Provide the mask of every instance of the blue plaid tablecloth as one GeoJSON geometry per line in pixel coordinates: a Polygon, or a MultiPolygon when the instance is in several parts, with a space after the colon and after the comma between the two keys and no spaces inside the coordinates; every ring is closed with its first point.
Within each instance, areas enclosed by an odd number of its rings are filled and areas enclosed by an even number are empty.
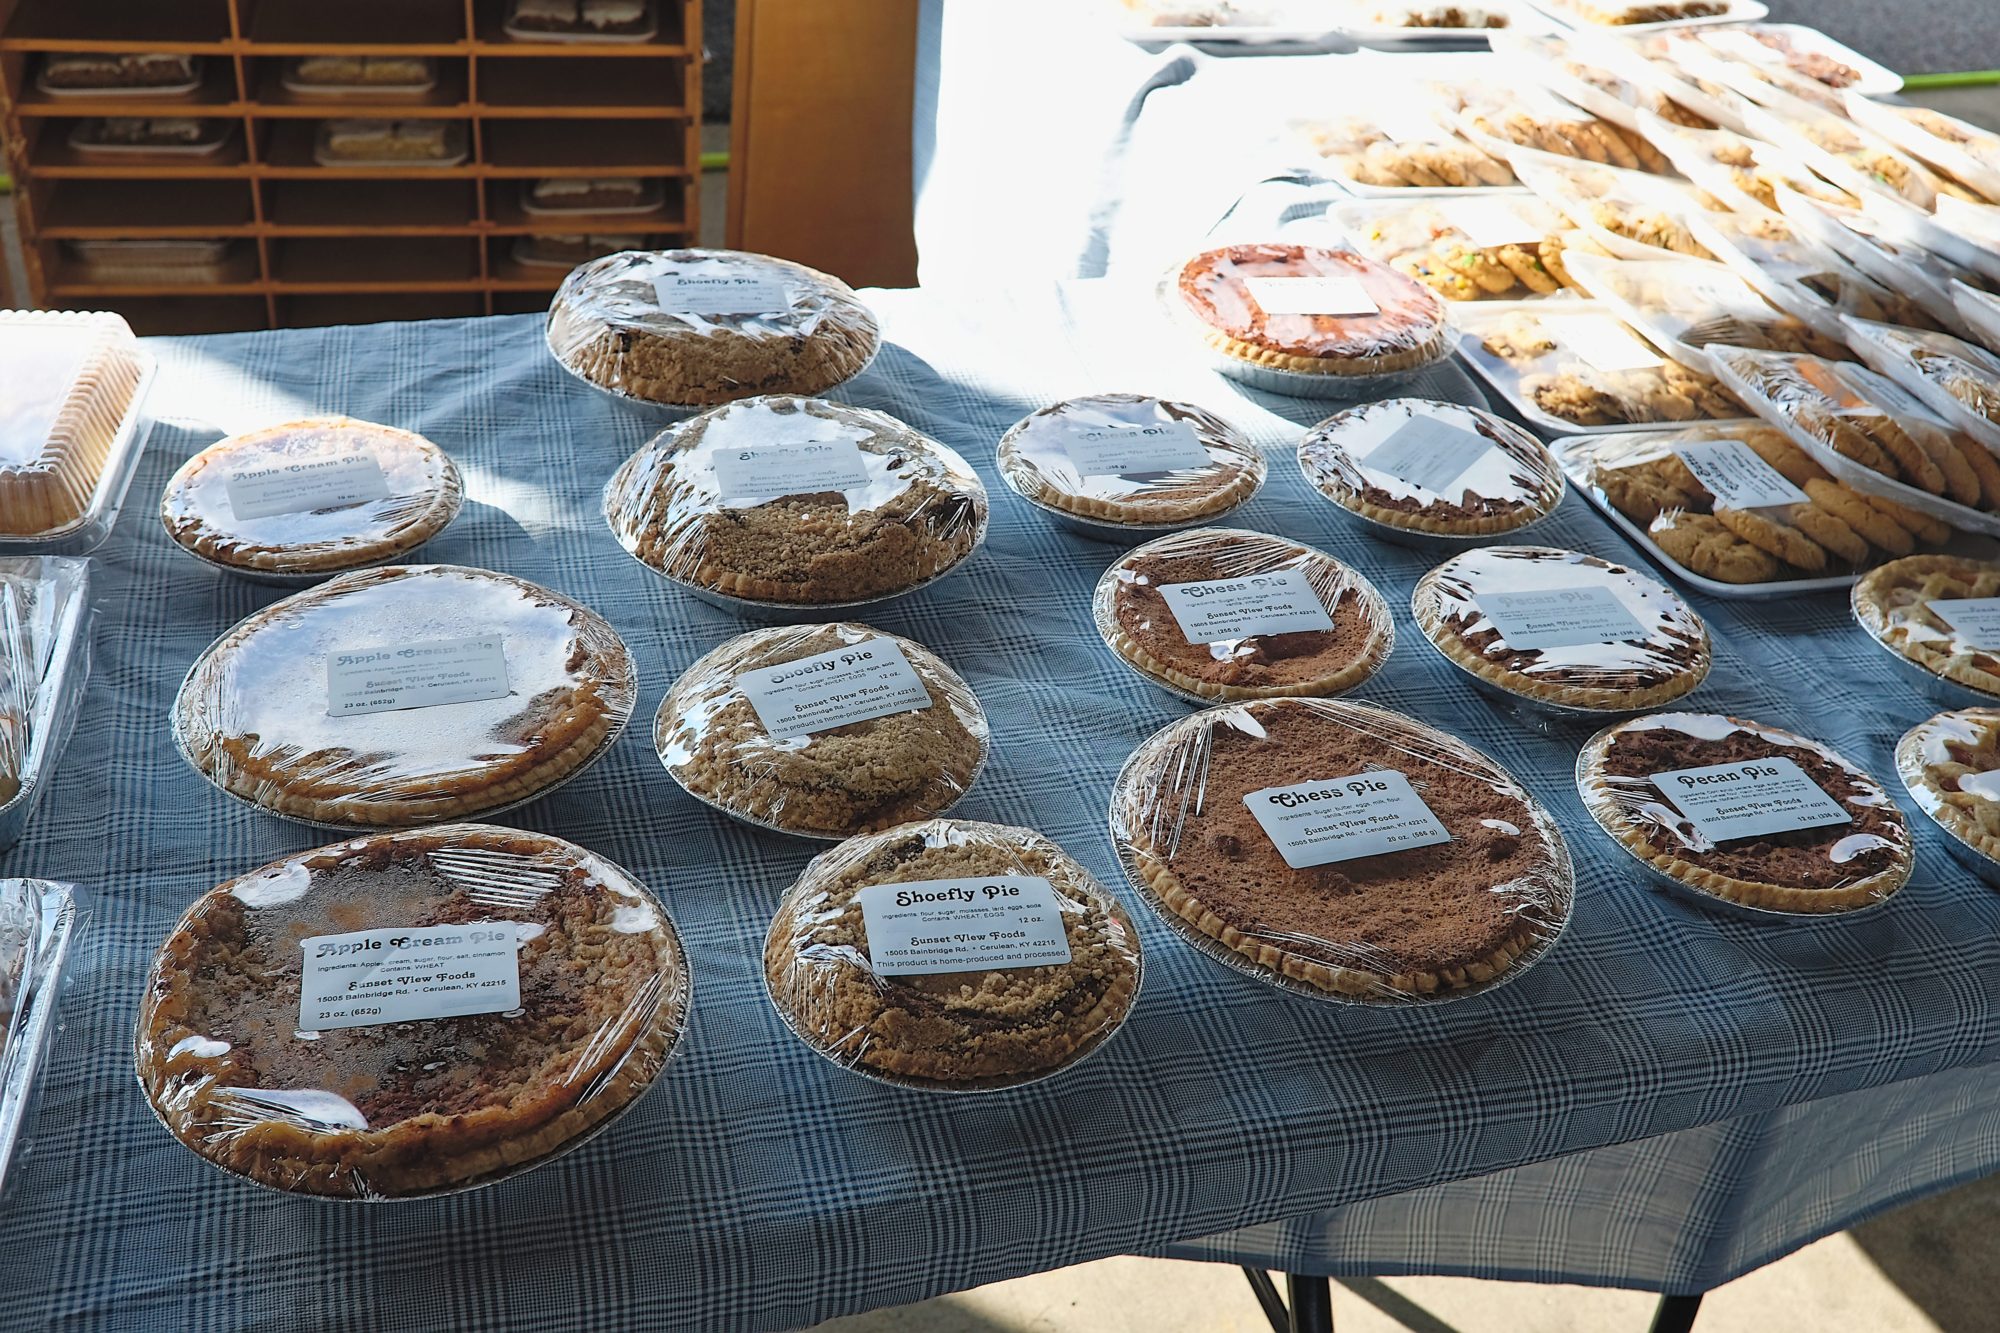
{"type": "MultiPolygon", "coordinates": [[[[695,968],[696,1011],[680,1056],[632,1113],[583,1150],[499,1186],[430,1201],[366,1207],[289,1198],[243,1185],[199,1161],[152,1121],[129,1068],[130,1025],[149,956],[188,902],[221,880],[325,838],[225,799],[181,764],[167,734],[168,701],[200,648],[278,592],[218,575],[174,550],[152,515],[153,499],[179,460],[224,433],[306,412],[342,411],[423,431],[453,454],[467,477],[468,507],[426,556],[511,571],[576,596],[608,615],[637,655],[644,719],[676,674],[742,623],[679,594],[619,551],[597,515],[600,484],[659,424],[570,380],[547,359],[534,317],[163,340],[158,426],[115,535],[97,557],[98,665],[76,735],[32,832],[0,869],[80,882],[91,900],[30,1145],[0,1203],[0,1329],[777,1329],[1091,1258],[1244,1228],[1195,1252],[1383,1272],[1407,1266],[1668,1285],[1695,1281],[2000,1161],[2000,896],[1958,871],[1926,832],[1915,882],[1886,910],[1856,921],[1756,926],[1656,895],[1586,817],[1570,784],[1577,737],[1532,733],[1446,673],[1402,610],[1426,558],[1350,536],[1300,479],[1289,448],[1320,407],[1236,391],[1169,338],[1145,288],[1086,283],[875,295],[890,346],[840,397],[898,414],[965,453],[994,492],[991,537],[967,567],[875,622],[931,646],[968,678],[992,715],[997,752],[960,814],[1040,828],[1127,895],[1103,823],[1111,775],[1137,742],[1185,709],[1118,665],[1089,626],[1088,590],[1118,550],[1055,530],[998,484],[991,453],[1001,429],[1036,406],[1078,391],[1133,390],[1193,398],[1244,424],[1272,454],[1272,482],[1236,521],[1320,544],[1365,570],[1398,608],[1402,643],[1360,697],[1428,719],[1498,756],[1549,804],[1572,838],[1579,878],[1573,926],[1545,960],[1506,989],[1454,1004],[1391,1011],[1314,1003],[1272,990],[1194,953],[1141,909],[1147,984],[1121,1037],[1065,1076],[1011,1092],[956,1098],[888,1088],[842,1071],[799,1045],[767,1005],[757,955],[771,909],[814,848],[717,817],[673,787],[636,724],[597,767],[510,821],[573,839],[633,869],[677,916],[695,968]]],[[[1885,776],[1894,737],[1929,713],[1826,597],[1750,607],[1696,598],[1720,641],[1717,670],[1695,701],[1805,730],[1885,776]]],[[[1635,557],[1579,497],[1568,498],[1551,540],[1622,559],[1635,557]]],[[[1473,392],[1448,374],[1434,392],[1473,392]]]]}

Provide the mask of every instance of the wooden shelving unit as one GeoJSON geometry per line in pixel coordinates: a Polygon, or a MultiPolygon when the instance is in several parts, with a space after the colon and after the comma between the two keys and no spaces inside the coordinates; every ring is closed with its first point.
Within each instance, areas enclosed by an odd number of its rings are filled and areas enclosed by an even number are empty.
{"type": "Polygon", "coordinates": [[[0,0],[0,108],[34,305],[118,309],[142,332],[188,332],[516,312],[542,308],[565,270],[516,262],[512,248],[523,235],[639,235],[649,245],[692,244],[698,225],[701,84],[700,0],[654,0],[660,31],[651,41],[624,43],[517,42],[503,33],[507,0],[0,0]],[[348,117],[445,120],[463,124],[471,156],[452,168],[321,166],[313,156],[320,121],[348,117]],[[204,57],[201,88],[177,97],[48,97],[34,83],[46,54],[180,52],[204,57]],[[77,153],[68,140],[78,120],[102,116],[198,117],[230,123],[231,141],[205,157],[109,159],[77,153]],[[283,88],[286,59],[309,55],[431,55],[438,63],[437,87],[420,95],[305,97],[283,88]],[[81,240],[232,238],[228,262],[187,282],[106,280],[77,261],[68,246],[81,240]],[[521,196],[535,178],[616,175],[659,179],[666,202],[647,216],[529,216],[521,196]]]}

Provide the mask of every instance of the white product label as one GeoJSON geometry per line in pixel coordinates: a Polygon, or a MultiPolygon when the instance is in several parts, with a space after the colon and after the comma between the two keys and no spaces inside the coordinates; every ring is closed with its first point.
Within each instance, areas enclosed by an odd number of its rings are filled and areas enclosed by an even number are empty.
{"type": "Polygon", "coordinates": [[[496,634],[332,652],[327,659],[328,716],[343,717],[507,697],[510,692],[504,652],[504,636],[496,634]]]}
{"type": "Polygon", "coordinates": [[[1612,590],[1601,586],[1584,586],[1511,593],[1483,593],[1476,598],[1478,606],[1498,630],[1511,649],[1550,649],[1615,643],[1646,638],[1646,632],[1612,590]]]}
{"type": "Polygon", "coordinates": [[[654,284],[658,304],[664,312],[702,315],[740,315],[777,314],[789,311],[792,301],[792,290],[781,278],[684,272],[655,277],[654,284]]]}
{"type": "Polygon", "coordinates": [[[1649,780],[1695,827],[1712,844],[1792,830],[1850,823],[1850,814],[1789,758],[1776,757],[1732,762],[1653,774],[1649,780]]]}
{"type": "Polygon", "coordinates": [[[836,439],[716,450],[713,459],[719,495],[726,502],[744,503],[751,500],[844,491],[868,485],[868,474],[861,450],[852,440],[836,439]]]}
{"type": "Polygon", "coordinates": [[[1366,112],[1368,122],[1393,143],[1436,142],[1451,137],[1435,117],[1421,105],[1408,103],[1395,96],[1387,96],[1366,112]]]}
{"type": "Polygon", "coordinates": [[[1206,467],[1210,461],[1207,451],[1187,421],[1171,421],[1137,425],[1106,425],[1083,428],[1065,437],[1063,448],[1080,476],[1135,475],[1206,467]]]}
{"type": "Polygon", "coordinates": [[[1783,54],[1746,32],[1725,30],[1706,34],[1703,39],[1710,47],[1730,57],[1759,65],[1778,65],[1783,59],[1783,54]]]}
{"type": "Polygon", "coordinates": [[[226,493],[234,518],[244,520],[331,509],[388,498],[390,494],[385,474],[374,456],[362,454],[343,458],[297,462],[240,472],[225,478],[226,493]]]}
{"type": "Polygon", "coordinates": [[[1334,622],[1303,570],[1292,569],[1222,580],[1160,585],[1159,590],[1189,644],[1231,642],[1261,635],[1333,630],[1334,622]]]}
{"type": "Polygon", "coordinates": [[[1805,502],[1809,497],[1740,440],[1717,440],[1676,445],[1673,451],[1703,485],[1716,497],[1716,503],[1723,508],[1746,509],[1805,502]]]}
{"type": "Polygon", "coordinates": [[[1526,219],[1511,200],[1493,197],[1448,200],[1439,207],[1447,221],[1481,248],[1539,243],[1547,233],[1546,228],[1536,226],[1526,219]]]}
{"type": "Polygon", "coordinates": [[[2000,649],[2000,598],[1960,598],[1932,600],[1928,607],[1952,629],[1961,647],[1980,649],[2000,649]]]}
{"type": "Polygon", "coordinates": [[[1379,307],[1358,279],[1344,276],[1315,276],[1311,277],[1248,277],[1245,281],[1252,299],[1265,314],[1274,316],[1289,315],[1351,316],[1379,314],[1379,307]]]}
{"type": "Polygon", "coordinates": [[[1620,321],[1605,315],[1545,316],[1541,322],[1543,330],[1564,348],[1600,372],[1619,373],[1655,368],[1664,364],[1662,357],[1626,328],[1620,321]]]}
{"type": "Polygon", "coordinates": [[[307,1032],[504,1012],[521,1008],[516,924],[502,921],[368,930],[305,938],[298,1028],[307,1032]]]}
{"type": "Polygon", "coordinates": [[[879,976],[966,972],[1065,964],[1072,958],[1057,892],[1047,879],[1032,876],[1002,875],[988,877],[870,885],[857,894],[862,909],[870,965],[879,976]]]}
{"type": "Polygon", "coordinates": [[[1485,436],[1431,417],[1416,415],[1360,461],[1365,470],[1383,473],[1435,495],[1450,497],[1453,485],[1495,445],[1485,436]]]}
{"type": "Polygon", "coordinates": [[[1250,792],[1242,798],[1289,867],[1304,868],[1448,842],[1452,838],[1399,770],[1372,770],[1347,777],[1314,781],[1250,792]]]}
{"type": "Polygon", "coordinates": [[[769,735],[777,739],[802,737],[844,725],[931,706],[930,694],[895,641],[871,637],[853,645],[738,675],[735,679],[769,735]]]}

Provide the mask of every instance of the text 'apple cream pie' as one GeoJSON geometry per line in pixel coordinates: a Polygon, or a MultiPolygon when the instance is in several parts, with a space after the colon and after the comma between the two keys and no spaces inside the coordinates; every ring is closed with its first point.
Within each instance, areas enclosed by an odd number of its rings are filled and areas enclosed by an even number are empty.
{"type": "Polygon", "coordinates": [[[822,1055],[859,1073],[908,1086],[961,1092],[1010,1086],[1048,1076],[1082,1059],[1118,1031],[1129,1013],[1141,981],[1140,942],[1123,908],[1085,868],[1047,838],[1024,828],[940,818],[852,838],[814,859],[782,900],[765,941],[764,964],[771,999],[794,1033],[822,1055]]]}
{"type": "Polygon", "coordinates": [[[2000,708],[1970,708],[1940,713],[1906,732],[1894,753],[1898,773],[1910,795],[1922,809],[1967,855],[1960,855],[1986,882],[2000,884],[2000,708]]]}
{"type": "Polygon", "coordinates": [[[966,682],[927,649],[908,640],[854,622],[761,629],[730,639],[697,661],[675,683],[660,706],[654,729],[655,748],[668,771],[691,795],[736,817],[784,832],[837,839],[941,814],[965,794],[985,760],[989,734],[985,714],[966,682]]]}
{"type": "Polygon", "coordinates": [[[221,789],[281,815],[336,826],[404,826],[459,818],[520,804],[573,775],[603,752],[629,719],[636,692],[634,666],[622,640],[601,616],[571,599],[513,576],[478,569],[435,565],[391,566],[346,574],[248,616],[209,647],[193,666],[175,702],[174,734],[189,763],[221,789]]]}
{"type": "Polygon", "coordinates": [[[1009,428],[996,451],[1000,473],[1011,489],[1035,505],[1096,523],[1158,529],[1210,521],[1247,502],[1262,486],[1267,470],[1263,456],[1242,431],[1197,405],[1132,394],[1103,394],[1069,399],[1041,409],[1009,428]]]}
{"type": "Polygon", "coordinates": [[[1339,700],[1273,699],[1210,709],[1170,725],[1143,742],[1118,777],[1109,822],[1127,872],[1168,922],[1206,953],[1263,980],[1315,997],[1394,1002],[1449,998],[1531,964],[1560,933],[1570,914],[1574,879],[1568,851],[1551,816],[1510,773],[1459,739],[1389,710],[1339,700]]]}
{"type": "Polygon", "coordinates": [[[1344,693],[1370,678],[1387,659],[1394,646],[1394,624],[1387,605],[1367,578],[1329,555],[1290,539],[1239,529],[1205,528],[1167,535],[1140,546],[1110,567],[1099,581],[1093,599],[1093,619],[1106,644],[1135,671],[1174,692],[1201,700],[1235,700],[1289,695],[1328,696],[1344,693]]]}
{"type": "Polygon", "coordinates": [[[788,606],[853,604],[906,592],[949,571],[970,555],[984,537],[988,510],[984,486],[959,454],[884,413],[813,399],[775,396],[729,404],[668,428],[627,460],[605,487],[602,510],[614,535],[630,554],[657,572],[688,587],[745,601],[788,606]]]}
{"type": "Polygon", "coordinates": [[[651,1087],[680,1038],[691,998],[688,970],[672,920],[644,884],[589,851],[548,835],[482,825],[448,825],[423,830],[376,834],[293,855],[224,883],[195,902],[162,945],[147,978],[136,1034],[136,1070],[156,1115],[192,1151],[230,1172],[275,1189],[353,1201],[407,1198],[483,1185],[543,1163],[602,1127],[651,1087]]]}
{"type": "Polygon", "coordinates": [[[1850,605],[1857,622],[1875,641],[1923,670],[1967,693],[1969,701],[1985,696],[2000,699],[2000,563],[1956,556],[1931,554],[1911,556],[1883,564],[1862,577],[1853,588],[1850,605]]]}
{"type": "Polygon", "coordinates": [[[1617,723],[1584,745],[1576,766],[1579,795],[1600,826],[1635,857],[1694,894],[1771,912],[1801,914],[1837,913],[1870,906],[1901,890],[1914,867],[1910,835],[1898,807],[1875,779],[1819,742],[1774,726],[1712,713],[1663,712],[1617,723]]]}

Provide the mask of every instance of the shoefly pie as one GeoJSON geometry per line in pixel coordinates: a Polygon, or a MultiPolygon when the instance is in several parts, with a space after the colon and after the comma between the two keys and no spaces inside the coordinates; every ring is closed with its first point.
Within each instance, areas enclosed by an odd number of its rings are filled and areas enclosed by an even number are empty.
{"type": "Polygon", "coordinates": [[[188,1148],[225,1169],[275,1189],[346,1199],[403,1198],[486,1183],[535,1165],[577,1143],[648,1090],[681,1034],[689,1003],[688,971],[673,924],[655,898],[626,872],[578,846],[540,834],[475,824],[366,836],[291,856],[224,883],[195,902],[162,946],[148,975],[136,1032],[136,1071],[157,1116],[188,1148]]]}

